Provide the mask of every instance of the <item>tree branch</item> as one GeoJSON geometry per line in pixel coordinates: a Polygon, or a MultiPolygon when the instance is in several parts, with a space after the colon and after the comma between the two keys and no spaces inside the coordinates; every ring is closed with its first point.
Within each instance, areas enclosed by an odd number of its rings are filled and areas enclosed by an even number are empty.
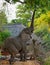
{"type": "MultiPolygon", "coordinates": [[[[19,0],[20,1],[16,1],[22,4],[23,4],[27,3],[25,1],[23,2],[19,0]]],[[[7,2],[11,4],[10,0],[4,0],[7,2]]]]}
{"type": "Polygon", "coordinates": [[[18,2],[24,4],[27,2],[17,1],[18,2]]]}
{"type": "Polygon", "coordinates": [[[35,13],[36,9],[34,9],[32,17],[31,26],[30,24],[31,32],[33,32],[34,28],[34,21],[35,13]]]}

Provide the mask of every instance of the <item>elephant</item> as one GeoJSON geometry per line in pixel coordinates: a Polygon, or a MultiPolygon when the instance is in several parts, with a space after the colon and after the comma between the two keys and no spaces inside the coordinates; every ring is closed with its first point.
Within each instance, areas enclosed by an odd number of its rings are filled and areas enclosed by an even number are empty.
{"type": "Polygon", "coordinates": [[[21,33],[17,36],[13,37],[9,37],[4,41],[3,50],[8,51],[11,56],[10,61],[9,59],[10,63],[10,65],[17,53],[20,53],[20,60],[24,60],[25,62],[26,58],[26,54],[27,52],[26,47],[27,43],[31,38],[31,31],[30,33],[29,28],[24,28],[21,33]]]}

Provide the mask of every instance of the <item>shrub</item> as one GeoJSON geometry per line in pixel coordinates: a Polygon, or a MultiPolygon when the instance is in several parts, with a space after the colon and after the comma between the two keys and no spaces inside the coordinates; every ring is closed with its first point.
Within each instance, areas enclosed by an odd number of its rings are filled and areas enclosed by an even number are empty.
{"type": "Polygon", "coordinates": [[[5,31],[0,32],[0,45],[1,47],[5,39],[11,35],[9,31],[5,30],[5,31]]]}
{"type": "Polygon", "coordinates": [[[50,65],[50,57],[49,57],[45,59],[45,61],[44,65],[50,65]]]}

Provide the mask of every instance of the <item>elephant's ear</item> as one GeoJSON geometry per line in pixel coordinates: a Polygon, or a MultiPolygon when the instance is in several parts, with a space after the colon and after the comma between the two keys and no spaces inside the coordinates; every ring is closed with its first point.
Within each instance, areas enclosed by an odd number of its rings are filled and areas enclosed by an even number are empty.
{"type": "Polygon", "coordinates": [[[34,21],[35,13],[36,9],[34,9],[32,17],[31,25],[30,26],[30,30],[32,34],[34,30],[34,21]]]}

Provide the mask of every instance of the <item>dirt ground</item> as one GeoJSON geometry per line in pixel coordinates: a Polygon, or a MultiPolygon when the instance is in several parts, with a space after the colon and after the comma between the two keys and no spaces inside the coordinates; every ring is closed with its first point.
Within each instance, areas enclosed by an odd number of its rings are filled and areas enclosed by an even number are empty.
{"type": "MultiPolygon", "coordinates": [[[[40,65],[35,59],[34,61],[32,60],[33,61],[29,60],[24,62],[20,61],[17,61],[11,65],[40,65]]],[[[10,65],[9,62],[9,61],[4,60],[0,60],[0,65],[10,65]]]]}

